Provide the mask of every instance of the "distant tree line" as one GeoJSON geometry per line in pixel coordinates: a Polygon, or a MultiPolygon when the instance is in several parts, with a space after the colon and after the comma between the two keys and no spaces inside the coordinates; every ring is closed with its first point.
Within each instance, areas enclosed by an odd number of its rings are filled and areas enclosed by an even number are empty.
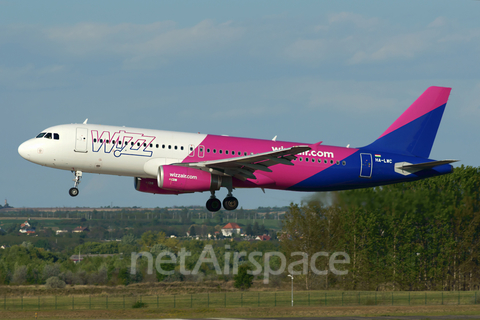
{"type": "Polygon", "coordinates": [[[322,288],[341,287],[345,289],[368,290],[478,290],[480,286],[479,250],[480,242],[480,168],[461,166],[451,174],[414,182],[334,193],[334,205],[328,207],[317,201],[313,200],[301,205],[292,205],[283,222],[282,248],[287,252],[302,251],[312,254],[321,251],[331,252],[343,251],[349,254],[350,263],[346,268],[350,271],[344,276],[336,276],[330,273],[326,276],[318,276],[310,272],[301,277],[307,287],[318,287],[322,288]]]}

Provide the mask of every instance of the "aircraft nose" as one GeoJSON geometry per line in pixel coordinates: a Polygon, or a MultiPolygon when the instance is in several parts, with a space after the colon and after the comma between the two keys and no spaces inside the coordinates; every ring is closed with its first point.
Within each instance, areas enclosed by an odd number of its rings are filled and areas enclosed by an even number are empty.
{"type": "Polygon", "coordinates": [[[18,148],[18,152],[24,159],[29,160],[31,156],[31,149],[29,146],[29,144],[27,140],[26,142],[22,143],[18,148]]]}

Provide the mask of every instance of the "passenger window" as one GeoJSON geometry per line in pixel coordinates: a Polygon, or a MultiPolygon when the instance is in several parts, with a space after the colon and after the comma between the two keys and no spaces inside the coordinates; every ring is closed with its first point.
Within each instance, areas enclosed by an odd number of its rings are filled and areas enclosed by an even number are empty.
{"type": "Polygon", "coordinates": [[[241,156],[241,152],[238,152],[238,156],[241,156]]]}
{"type": "Polygon", "coordinates": [[[335,162],[332,160],[330,160],[330,164],[333,164],[335,162]]]}
{"type": "Polygon", "coordinates": [[[244,152],[244,156],[247,156],[247,152],[244,152]]]}
{"type": "Polygon", "coordinates": [[[171,149],[171,145],[168,145],[168,149],[171,149]]]}
{"type": "Polygon", "coordinates": [[[54,138],[55,140],[59,140],[59,134],[58,133],[54,133],[54,138]]]}
{"type": "Polygon", "coordinates": [[[326,165],[328,163],[327,159],[325,159],[324,162],[326,165]]]}
{"type": "Polygon", "coordinates": [[[301,157],[300,156],[299,161],[302,161],[304,159],[301,157]]]}
{"type": "Polygon", "coordinates": [[[318,163],[322,163],[322,160],[320,159],[318,159],[318,163]]]}
{"type": "Polygon", "coordinates": [[[163,143],[162,148],[165,149],[165,145],[163,143]]]}
{"type": "Polygon", "coordinates": [[[221,150],[219,150],[219,152],[221,155],[223,151],[221,150]]]}
{"type": "Polygon", "coordinates": [[[305,158],[305,161],[308,162],[309,160],[309,158],[305,158]]]}
{"type": "Polygon", "coordinates": [[[45,134],[44,132],[39,134],[35,137],[38,138],[43,138],[44,137],[46,133],[45,134]]]}
{"type": "Polygon", "coordinates": [[[228,156],[229,153],[228,149],[227,151],[226,149],[225,154],[227,154],[228,156]]]}
{"type": "Polygon", "coordinates": [[[44,138],[48,139],[52,139],[52,134],[50,133],[46,133],[44,137],[44,138]]]}
{"type": "Polygon", "coordinates": [[[210,153],[210,149],[208,147],[207,149],[207,153],[210,153]]]}
{"type": "Polygon", "coordinates": [[[313,161],[311,162],[315,162],[315,159],[314,158],[310,159],[313,161]]]}
{"type": "Polygon", "coordinates": [[[342,161],[342,165],[345,166],[346,165],[346,161],[342,161]]]}
{"type": "Polygon", "coordinates": [[[177,150],[177,146],[174,146],[174,149],[177,150]]]}
{"type": "Polygon", "coordinates": [[[156,144],[156,148],[159,148],[159,146],[160,145],[156,144]]]}
{"type": "Polygon", "coordinates": [[[336,163],[336,165],[339,165],[340,163],[341,162],[337,160],[336,163]]]}
{"type": "Polygon", "coordinates": [[[95,137],[93,141],[94,141],[95,144],[97,141],[97,139],[95,137]]]}
{"type": "MultiPolygon", "coordinates": [[[[193,147],[190,147],[190,151],[193,151],[193,147]]],[[[182,146],[182,148],[183,148],[183,147],[182,146]]]]}
{"type": "Polygon", "coordinates": [[[216,149],[213,149],[213,153],[216,153],[216,149]]]}

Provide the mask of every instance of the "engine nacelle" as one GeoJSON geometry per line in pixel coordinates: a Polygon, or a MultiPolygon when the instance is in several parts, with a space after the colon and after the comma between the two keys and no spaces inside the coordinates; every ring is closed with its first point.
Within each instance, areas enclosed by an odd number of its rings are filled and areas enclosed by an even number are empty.
{"type": "Polygon", "coordinates": [[[158,168],[157,184],[160,189],[173,190],[179,192],[200,192],[220,189],[222,180],[220,176],[214,175],[208,172],[188,167],[168,165],[163,165],[158,168]]]}
{"type": "Polygon", "coordinates": [[[162,189],[158,187],[157,183],[157,179],[141,178],[136,177],[135,179],[134,177],[134,185],[136,190],[141,192],[157,194],[167,194],[176,195],[181,194],[187,192],[183,192],[168,190],[162,189]]]}

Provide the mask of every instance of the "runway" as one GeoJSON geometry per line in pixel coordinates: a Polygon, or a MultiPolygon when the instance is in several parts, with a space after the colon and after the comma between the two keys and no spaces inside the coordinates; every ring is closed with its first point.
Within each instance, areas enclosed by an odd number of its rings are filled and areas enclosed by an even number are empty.
{"type": "MultiPolygon", "coordinates": [[[[294,317],[286,318],[282,317],[266,318],[247,318],[249,319],[241,318],[202,318],[205,320],[461,320],[476,319],[480,319],[480,315],[446,315],[442,316],[386,316],[364,317],[357,316],[333,317],[294,317]]],[[[198,320],[198,318],[195,319],[191,318],[160,318],[157,320],[198,320]]],[[[138,319],[123,319],[126,320],[140,320],[138,319]]],[[[151,319],[142,319],[145,320],[153,320],[151,319]]]]}

